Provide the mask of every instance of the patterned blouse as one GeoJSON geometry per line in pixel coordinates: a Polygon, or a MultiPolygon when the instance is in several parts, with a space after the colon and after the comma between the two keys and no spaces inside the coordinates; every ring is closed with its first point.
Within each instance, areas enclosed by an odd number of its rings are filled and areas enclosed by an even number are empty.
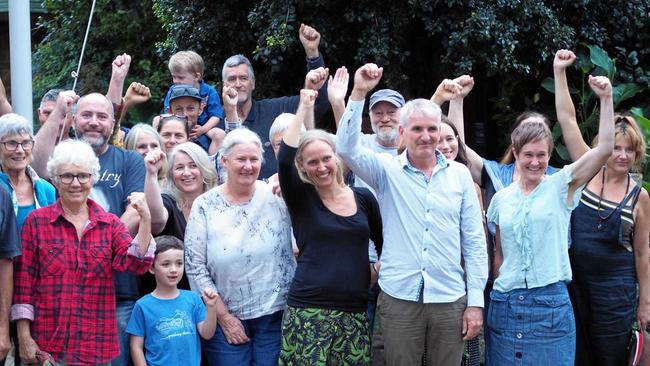
{"type": "Polygon", "coordinates": [[[194,201],[188,221],[185,235],[186,257],[186,272],[190,281],[191,289],[199,293],[206,287],[216,289],[231,313],[243,320],[258,318],[284,309],[289,288],[292,281],[296,264],[292,251],[290,221],[287,209],[282,199],[272,194],[271,185],[257,180],[254,194],[249,202],[242,204],[230,204],[223,194],[223,186],[218,187],[202,195],[194,201]]]}

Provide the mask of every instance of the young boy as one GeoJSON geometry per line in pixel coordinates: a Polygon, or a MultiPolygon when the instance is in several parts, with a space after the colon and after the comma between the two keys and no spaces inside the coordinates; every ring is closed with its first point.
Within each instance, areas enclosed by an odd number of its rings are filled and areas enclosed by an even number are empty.
{"type": "MultiPolygon", "coordinates": [[[[224,116],[220,98],[214,87],[208,84],[203,81],[204,69],[204,63],[202,57],[193,51],[179,51],[170,58],[168,65],[169,70],[172,75],[173,85],[190,85],[198,89],[201,98],[202,108],[197,120],[197,125],[192,129],[190,138],[198,143],[207,151],[211,154],[217,153],[211,150],[210,145],[215,139],[213,130],[224,116]]],[[[171,107],[170,97],[172,93],[171,87],[165,99],[164,108],[166,112],[176,114],[171,107]]]]}
{"type": "Polygon", "coordinates": [[[205,339],[209,339],[214,335],[217,323],[216,306],[218,294],[213,290],[206,287],[203,292],[204,305],[199,296],[190,291],[177,289],[177,285],[182,277],[184,269],[184,245],[178,238],[166,235],[156,238],[157,246],[153,265],[150,271],[155,276],[156,288],[151,294],[146,295],[137,301],[126,331],[131,335],[130,340],[131,356],[135,366],[158,365],[182,365],[199,366],[201,362],[200,341],[199,335],[205,339]]]}

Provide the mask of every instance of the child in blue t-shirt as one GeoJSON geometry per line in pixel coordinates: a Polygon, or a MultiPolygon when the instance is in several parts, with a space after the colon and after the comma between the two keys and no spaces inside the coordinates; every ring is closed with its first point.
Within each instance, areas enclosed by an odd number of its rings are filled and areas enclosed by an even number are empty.
{"type": "Polygon", "coordinates": [[[200,297],[192,291],[178,290],[177,285],[182,277],[184,269],[184,245],[178,238],[171,236],[161,236],[156,239],[157,245],[154,262],[150,270],[156,281],[156,289],[151,293],[142,297],[136,303],[126,331],[130,335],[130,344],[131,356],[135,366],[158,365],[172,366],[177,365],[199,366],[201,362],[200,340],[199,335],[205,339],[209,339],[214,335],[217,322],[216,307],[218,294],[212,289],[208,288],[203,291],[204,305],[200,297]]]}
{"type": "MultiPolygon", "coordinates": [[[[204,82],[203,78],[204,74],[204,62],[201,56],[193,51],[179,51],[170,58],[168,65],[169,70],[172,76],[173,85],[191,85],[199,90],[199,93],[202,100],[201,104],[202,108],[197,120],[197,124],[191,131],[190,138],[198,143],[207,151],[213,155],[217,151],[208,151],[212,142],[220,136],[213,136],[216,132],[215,128],[224,115],[219,94],[214,87],[204,82]]],[[[164,113],[179,114],[172,110],[170,103],[170,99],[172,88],[170,87],[164,102],[164,113]]]]}

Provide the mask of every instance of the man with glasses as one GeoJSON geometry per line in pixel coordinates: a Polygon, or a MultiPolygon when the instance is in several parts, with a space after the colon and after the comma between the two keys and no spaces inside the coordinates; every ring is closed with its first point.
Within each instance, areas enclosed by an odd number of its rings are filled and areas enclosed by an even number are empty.
{"type": "MultiPolygon", "coordinates": [[[[277,161],[271,148],[271,144],[268,138],[270,127],[277,116],[283,113],[295,113],[299,102],[299,96],[282,97],[258,100],[253,100],[252,95],[255,85],[255,75],[250,61],[244,56],[240,54],[229,57],[224,63],[222,71],[222,78],[225,94],[227,90],[234,89],[238,95],[236,109],[226,103],[226,96],[222,98],[224,102],[225,120],[218,125],[228,132],[228,126],[243,125],[259,135],[264,145],[264,162],[259,175],[260,179],[268,178],[277,171],[277,161]]],[[[325,67],[324,59],[319,52],[320,34],[313,28],[307,25],[301,24],[299,36],[307,57],[307,71],[325,67]]],[[[315,106],[315,120],[318,121],[325,113],[329,107],[327,96],[327,87],[321,87],[315,106]]]]}
{"type": "MultiPolygon", "coordinates": [[[[80,98],[72,91],[64,91],[59,94],[56,107],[52,112],[46,122],[37,133],[34,148],[34,167],[41,176],[47,177],[45,166],[53,151],[60,126],[76,102],[76,110],[73,115],[73,126],[77,139],[87,142],[93,149],[99,160],[100,166],[99,179],[92,189],[89,197],[102,206],[104,210],[120,217],[132,234],[137,233],[139,220],[138,212],[128,204],[127,198],[134,192],[144,192],[145,167],[142,158],[134,151],[126,150],[110,145],[109,141],[115,124],[113,105],[103,94],[91,93],[80,98]]],[[[123,272],[115,272],[115,283],[117,303],[118,336],[120,343],[120,357],[112,364],[117,365],[126,365],[130,362],[129,352],[128,335],[124,332],[135,302],[139,297],[139,281],[135,275],[123,272]]]]}

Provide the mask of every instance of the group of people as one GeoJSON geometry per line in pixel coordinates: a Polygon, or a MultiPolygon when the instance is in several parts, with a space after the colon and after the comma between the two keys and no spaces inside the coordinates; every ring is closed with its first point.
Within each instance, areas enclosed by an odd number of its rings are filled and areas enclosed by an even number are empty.
{"type": "Polygon", "coordinates": [[[342,66],[331,77],[319,50],[320,33],[304,24],[298,32],[308,60],[304,86],[296,96],[254,100],[255,74],[246,56],[234,55],[223,63],[221,96],[203,80],[204,64],[198,53],[179,51],[168,62],[173,82],[159,117],[126,131],[119,126],[127,108],[151,98],[147,86],[133,82],[122,95],[131,59],[126,53],[114,59],[108,93],[78,96],[72,91],[55,90],[45,95],[38,112],[42,125],[36,136],[26,118],[9,112],[0,117],[0,287],[0,359],[6,356],[12,342],[24,364],[106,365],[370,365],[375,312],[379,318],[388,365],[478,365],[478,336],[484,332],[486,365],[619,365],[625,361],[633,322],[645,330],[650,320],[649,275],[650,197],[631,173],[643,165],[646,143],[633,117],[614,115],[611,82],[603,76],[589,77],[589,85],[600,101],[599,135],[591,148],[581,136],[565,73],[576,57],[571,51],[559,50],[554,59],[557,117],[573,163],[560,169],[548,166],[554,143],[547,117],[528,111],[515,122],[506,156],[500,162],[484,159],[464,143],[463,101],[475,83],[468,75],[442,81],[431,98],[406,101],[398,91],[383,88],[370,94],[368,112],[373,134],[363,134],[361,128],[366,98],[379,84],[384,70],[371,62],[355,70],[349,95],[350,73],[342,66]],[[337,124],[336,136],[319,128],[318,121],[331,106],[337,124]],[[439,106],[449,102],[448,117],[439,106]],[[10,338],[10,320],[16,329],[10,338]]]}

